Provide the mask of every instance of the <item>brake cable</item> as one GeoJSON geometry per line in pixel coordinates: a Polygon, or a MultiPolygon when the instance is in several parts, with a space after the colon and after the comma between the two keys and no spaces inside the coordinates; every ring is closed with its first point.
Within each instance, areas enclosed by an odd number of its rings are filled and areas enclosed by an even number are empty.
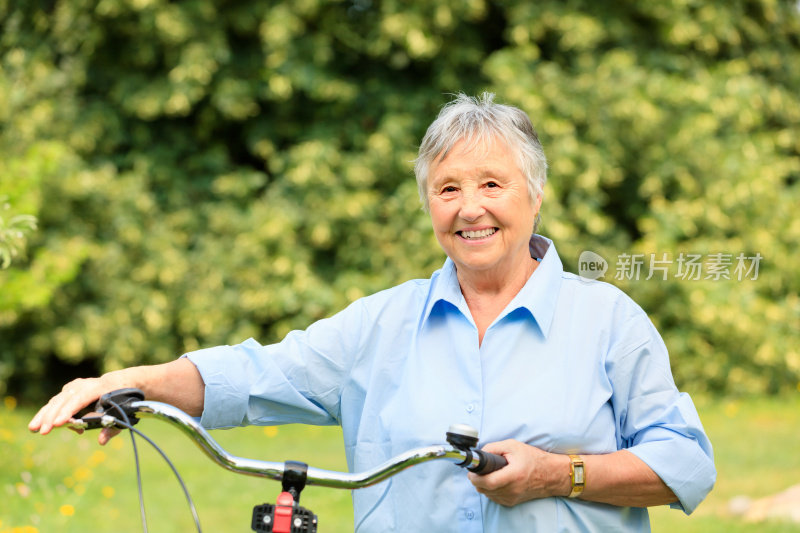
{"type": "Polygon", "coordinates": [[[202,533],[198,514],[196,508],[185,483],[172,462],[165,453],[155,442],[142,432],[133,427],[124,409],[110,398],[106,398],[105,402],[118,412],[119,412],[123,419],[116,418],[115,423],[129,430],[131,438],[136,467],[137,481],[139,495],[140,511],[144,533],[148,533],[148,530],[142,486],[142,479],[138,451],[135,439],[135,434],[142,438],[152,446],[161,456],[171,469],[182,489],[189,505],[194,521],[198,533],[202,533]]]}

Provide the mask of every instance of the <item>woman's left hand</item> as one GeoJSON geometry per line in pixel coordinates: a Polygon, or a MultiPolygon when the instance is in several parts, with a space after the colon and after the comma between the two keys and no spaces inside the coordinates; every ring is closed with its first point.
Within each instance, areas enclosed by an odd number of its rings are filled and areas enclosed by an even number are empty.
{"type": "Polygon", "coordinates": [[[503,456],[509,462],[506,466],[492,473],[482,476],[469,472],[468,477],[478,491],[493,501],[505,506],[513,506],[528,500],[556,496],[565,496],[569,494],[569,459],[567,455],[553,454],[515,440],[506,440],[487,444],[482,450],[503,456]]]}

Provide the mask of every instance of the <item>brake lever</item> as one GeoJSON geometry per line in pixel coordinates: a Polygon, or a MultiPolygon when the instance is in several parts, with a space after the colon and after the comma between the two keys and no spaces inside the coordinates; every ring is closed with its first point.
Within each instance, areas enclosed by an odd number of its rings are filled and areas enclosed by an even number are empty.
{"type": "Polygon", "coordinates": [[[101,396],[94,406],[86,406],[76,414],[68,425],[76,429],[97,429],[105,427],[111,427],[115,425],[116,418],[123,414],[117,410],[121,409],[128,417],[130,425],[135,425],[140,420],[134,415],[135,411],[130,404],[135,401],[144,401],[144,394],[141,390],[133,388],[125,388],[112,391],[101,396]]]}
{"type": "Polygon", "coordinates": [[[106,427],[114,426],[116,419],[111,416],[94,412],[93,408],[85,409],[80,412],[69,422],[66,425],[71,428],[84,430],[93,429],[98,429],[106,427]]]}

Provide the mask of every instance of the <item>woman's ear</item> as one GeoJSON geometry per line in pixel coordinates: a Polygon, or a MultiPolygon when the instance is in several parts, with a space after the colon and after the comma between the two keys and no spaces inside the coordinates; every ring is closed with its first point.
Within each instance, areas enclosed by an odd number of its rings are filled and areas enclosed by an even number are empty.
{"type": "Polygon", "coordinates": [[[533,209],[535,214],[534,218],[533,233],[537,233],[539,227],[541,222],[540,210],[543,198],[543,194],[539,193],[534,201],[533,199],[533,209]]]}
{"type": "Polygon", "coordinates": [[[533,203],[534,211],[538,217],[541,206],[543,199],[543,194],[541,193],[536,196],[536,198],[533,203]]]}

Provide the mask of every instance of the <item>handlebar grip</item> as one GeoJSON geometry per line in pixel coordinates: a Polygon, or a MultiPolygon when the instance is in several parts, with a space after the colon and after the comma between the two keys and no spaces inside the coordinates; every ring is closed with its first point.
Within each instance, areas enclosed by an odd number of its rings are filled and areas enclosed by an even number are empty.
{"type": "Polygon", "coordinates": [[[474,450],[474,452],[479,458],[479,464],[473,468],[469,468],[469,470],[479,475],[485,475],[500,469],[508,464],[507,460],[502,456],[481,450],[474,450]]]}

